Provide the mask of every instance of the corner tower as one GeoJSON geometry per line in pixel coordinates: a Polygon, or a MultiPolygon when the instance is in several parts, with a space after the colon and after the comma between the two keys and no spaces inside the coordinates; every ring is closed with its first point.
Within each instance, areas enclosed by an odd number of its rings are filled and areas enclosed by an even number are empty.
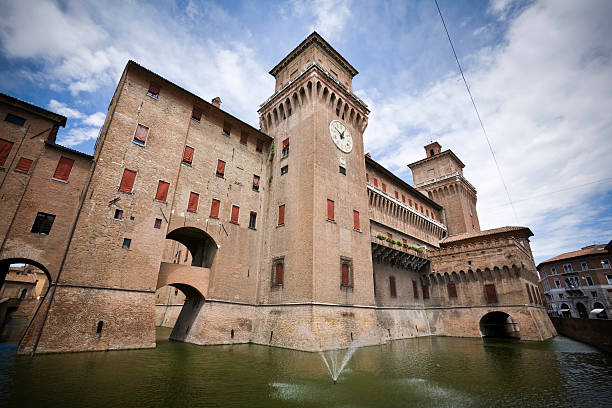
{"type": "Polygon", "coordinates": [[[449,235],[454,235],[480,231],[479,223],[476,209],[477,193],[473,185],[467,181],[463,175],[464,163],[450,150],[442,151],[441,146],[437,141],[424,146],[426,153],[426,158],[408,165],[412,172],[415,187],[443,206],[445,213],[445,222],[448,228],[449,235]]]}

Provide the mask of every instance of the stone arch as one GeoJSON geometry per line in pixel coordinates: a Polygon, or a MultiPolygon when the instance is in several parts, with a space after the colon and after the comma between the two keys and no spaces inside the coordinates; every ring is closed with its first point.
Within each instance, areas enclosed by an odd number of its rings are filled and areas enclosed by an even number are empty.
{"type": "Polygon", "coordinates": [[[267,121],[268,127],[269,129],[272,125],[272,117],[270,112],[268,112],[267,117],[267,121]]]}
{"type": "Polygon", "coordinates": [[[172,231],[166,235],[166,239],[171,239],[179,242],[187,247],[192,256],[192,262],[191,266],[195,266],[209,268],[212,266],[215,256],[217,252],[218,246],[214,239],[207,233],[199,228],[191,227],[181,227],[172,231]]]}
{"type": "Polygon", "coordinates": [[[483,281],[484,280],[483,273],[480,269],[477,269],[476,272],[476,276],[477,280],[483,281]]]}
{"type": "Polygon", "coordinates": [[[342,106],[343,103],[342,98],[339,97],[337,100],[335,110],[336,116],[340,117],[340,114],[342,106]]]}
{"type": "Polygon", "coordinates": [[[285,101],[285,107],[286,117],[290,117],[292,114],[292,106],[289,97],[287,97],[285,101]]]}
{"type": "Polygon", "coordinates": [[[468,279],[474,281],[476,280],[473,270],[469,269],[471,270],[468,270],[468,279]]]}
{"type": "Polygon", "coordinates": [[[576,309],[580,318],[588,318],[588,312],[585,305],[583,303],[579,302],[575,303],[576,309]]]}
{"type": "Polygon", "coordinates": [[[439,273],[436,274],[436,275],[438,283],[440,283],[441,284],[444,280],[443,276],[439,273]]]}
{"type": "Polygon", "coordinates": [[[499,268],[496,265],[493,269],[493,275],[494,279],[499,280],[502,278],[501,272],[499,268]]]}
{"type": "Polygon", "coordinates": [[[491,270],[487,267],[486,269],[485,267],[485,271],[484,275],[486,280],[492,280],[492,275],[491,270]]]}
{"type": "Polygon", "coordinates": [[[503,274],[503,276],[509,279],[512,277],[510,270],[508,267],[509,266],[504,265],[502,268],[503,274]]]}
{"type": "Polygon", "coordinates": [[[322,97],[324,104],[327,100],[327,98],[329,94],[329,91],[327,87],[324,87],[323,90],[322,95],[322,97]]]}
{"type": "Polygon", "coordinates": [[[458,275],[457,273],[453,271],[451,275],[452,277],[453,282],[458,282],[459,278],[458,280],[458,275]]]}
{"type": "Polygon", "coordinates": [[[459,274],[462,281],[466,282],[467,280],[465,272],[461,270],[459,274]]]}
{"type": "Polygon", "coordinates": [[[284,104],[282,103],[280,103],[278,109],[279,107],[279,116],[281,120],[282,120],[286,119],[286,116],[284,108],[284,104]]]}
{"type": "Polygon", "coordinates": [[[594,302],[593,306],[593,310],[600,309],[602,309],[602,312],[598,313],[593,313],[597,318],[606,319],[608,318],[605,308],[603,304],[599,302],[594,302]]]}
{"type": "Polygon", "coordinates": [[[344,106],[342,113],[342,120],[345,120],[345,118],[347,115],[349,108],[349,107],[348,103],[345,103],[344,106]]]}
{"type": "MultiPolygon", "coordinates": [[[[187,341],[196,320],[205,302],[205,297],[198,288],[182,282],[171,282],[166,285],[172,287],[173,287],[181,291],[185,296],[185,301],[177,318],[169,338],[174,341],[187,341]]],[[[164,320],[165,316],[161,319],[164,320]]]]}
{"type": "Polygon", "coordinates": [[[307,100],[306,92],[305,91],[304,87],[301,87],[299,93],[302,106],[307,100]]]}
{"type": "Polygon", "coordinates": [[[358,112],[355,118],[355,123],[357,127],[361,121],[361,116],[359,112],[358,112]]]}
{"type": "Polygon", "coordinates": [[[448,272],[445,272],[444,275],[444,281],[446,282],[450,282],[450,276],[448,272]]]}
{"type": "Polygon", "coordinates": [[[300,105],[298,97],[298,93],[296,92],[295,91],[292,95],[292,104],[295,110],[296,109],[300,106],[298,105],[300,105]]]}
{"type": "Polygon", "coordinates": [[[349,117],[349,121],[351,121],[352,122],[354,118],[355,112],[354,108],[351,108],[350,111],[349,117]]]}
{"type": "Polygon", "coordinates": [[[329,104],[332,108],[334,105],[336,100],[336,96],[334,92],[332,92],[330,96],[329,104]]]}
{"type": "Polygon", "coordinates": [[[494,311],[486,314],[480,319],[479,324],[481,335],[486,338],[488,337],[505,338],[513,338],[520,339],[520,333],[518,325],[509,314],[501,311],[494,311]]]}
{"type": "Polygon", "coordinates": [[[274,123],[277,124],[279,120],[279,116],[278,113],[277,108],[274,108],[273,111],[274,123]]]}

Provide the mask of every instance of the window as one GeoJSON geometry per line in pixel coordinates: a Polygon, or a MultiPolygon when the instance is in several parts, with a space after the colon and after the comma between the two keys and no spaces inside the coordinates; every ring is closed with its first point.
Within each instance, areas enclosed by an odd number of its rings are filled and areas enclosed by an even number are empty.
{"type": "Polygon", "coordinates": [[[573,268],[571,264],[565,264],[563,265],[564,273],[571,273],[573,272],[573,268]]]}
{"type": "Polygon", "coordinates": [[[563,293],[559,293],[558,295],[559,299],[563,299],[564,298],[564,294],[563,293]]]}
{"type": "Polygon", "coordinates": [[[30,169],[33,162],[33,160],[22,157],[21,157],[18,162],[16,167],[15,170],[21,172],[28,173],[30,169]]]}
{"type": "Polygon", "coordinates": [[[194,155],[194,148],[189,146],[185,146],[185,148],[182,163],[190,165],[192,164],[194,155]]]}
{"type": "Polygon", "coordinates": [[[367,172],[366,175],[366,182],[369,182],[369,176],[367,172]]]}
{"type": "Polygon", "coordinates": [[[53,223],[56,216],[54,215],[41,212],[38,212],[30,232],[42,235],[49,235],[53,223]]]}
{"type": "Polygon", "coordinates": [[[383,192],[386,192],[386,184],[384,183],[382,183],[382,188],[383,192]]]}
{"type": "Polygon", "coordinates": [[[420,212],[423,213],[423,207],[424,206],[420,205],[420,212]]]}
{"type": "Polygon", "coordinates": [[[554,279],[555,286],[556,288],[560,288],[562,287],[559,279],[554,279]]]}
{"type": "Polygon", "coordinates": [[[135,179],[137,173],[134,171],[126,169],[125,168],[123,174],[119,188],[119,192],[120,191],[131,193],[132,192],[135,179]]]}
{"type": "Polygon", "coordinates": [[[278,217],[278,225],[284,225],[285,221],[285,204],[283,204],[279,206],[278,217]]]}
{"type": "Polygon", "coordinates": [[[149,132],[149,128],[143,125],[139,124],[138,124],[133,138],[133,142],[139,145],[144,146],[146,141],[147,136],[149,132]]]}
{"type": "Polygon", "coordinates": [[[427,208],[425,211],[427,217],[429,217],[429,211],[427,208]]]}
{"type": "Polygon", "coordinates": [[[350,260],[341,259],[341,287],[352,287],[352,266],[350,260]]]}
{"type": "Polygon", "coordinates": [[[401,195],[402,199],[402,202],[405,203],[406,202],[405,197],[405,195],[403,194],[401,195]]]}
{"type": "Polygon", "coordinates": [[[597,298],[597,292],[595,291],[591,291],[591,296],[595,298],[596,296],[597,298]]]}
{"type": "Polygon", "coordinates": [[[158,218],[156,218],[154,222],[154,228],[158,229],[162,228],[161,227],[162,220],[158,218]]]}
{"type": "Polygon", "coordinates": [[[334,221],[334,201],[329,199],[327,199],[327,220],[330,221],[334,221]]]}
{"type": "Polygon", "coordinates": [[[211,218],[218,218],[219,216],[220,201],[216,199],[213,199],[212,201],[210,215],[211,218]]]}
{"type": "Polygon", "coordinates": [[[396,191],[394,192],[395,198],[399,200],[399,195],[398,191],[396,191]]]}
{"type": "Polygon", "coordinates": [[[374,177],[373,182],[374,187],[378,188],[378,182],[376,178],[375,179],[374,177]]]}
{"type": "Polygon", "coordinates": [[[585,279],[586,281],[588,286],[593,286],[594,284],[591,276],[587,275],[586,274],[585,279]]]}
{"type": "Polygon", "coordinates": [[[216,170],[216,176],[222,178],[224,178],[225,166],[226,163],[223,161],[219,159],[218,162],[216,170]]]}
{"type": "Polygon", "coordinates": [[[256,225],[257,213],[253,211],[250,212],[249,224],[249,228],[254,230],[256,229],[256,225]]]}
{"type": "Polygon", "coordinates": [[[66,181],[68,180],[74,161],[73,159],[68,158],[61,156],[53,176],[54,180],[55,179],[66,181]]]}
{"type": "Polygon", "coordinates": [[[360,230],[360,227],[359,212],[356,210],[353,211],[354,219],[354,229],[358,231],[360,230]]]}
{"type": "Polygon", "coordinates": [[[412,201],[413,200],[409,199],[409,204],[410,208],[412,205],[412,201]]]}
{"type": "Polygon", "coordinates": [[[0,167],[4,165],[9,155],[11,150],[14,143],[4,139],[0,139],[0,167]]]}
{"type": "Polygon", "coordinates": [[[288,165],[284,165],[286,166],[281,167],[281,175],[283,175],[288,173],[288,165]]]}
{"type": "Polygon", "coordinates": [[[248,139],[248,135],[245,131],[241,131],[240,143],[244,145],[247,145],[248,139]]]}
{"type": "Polygon", "coordinates": [[[222,134],[229,137],[231,132],[231,124],[224,122],[223,128],[222,130],[222,134]]]}
{"type": "Polygon", "coordinates": [[[257,140],[256,145],[256,152],[261,153],[263,152],[263,142],[259,140],[257,140]]]}
{"type": "Polygon", "coordinates": [[[122,246],[122,248],[126,249],[130,249],[131,243],[131,239],[127,238],[124,238],[122,246]]]}
{"type": "Polygon", "coordinates": [[[10,113],[7,113],[6,118],[5,116],[5,121],[19,126],[24,126],[26,119],[10,113]]]}
{"type": "Polygon", "coordinates": [[[160,91],[160,87],[159,85],[151,82],[148,90],[147,95],[155,99],[158,99],[159,91],[160,91]]]}
{"type": "Polygon", "coordinates": [[[200,122],[202,114],[202,110],[197,107],[194,106],[192,112],[192,119],[197,121],[200,122]]]}
{"type": "Polygon", "coordinates": [[[190,194],[188,204],[187,211],[193,212],[197,212],[198,205],[199,199],[199,194],[194,192],[190,192],[190,194]]]}
{"type": "Polygon", "coordinates": [[[449,298],[457,298],[457,294],[456,285],[455,283],[449,283],[448,286],[448,290],[449,298]]]}
{"type": "Polygon", "coordinates": [[[413,295],[415,299],[417,299],[419,298],[417,282],[414,280],[412,281],[413,289],[413,295]]]}
{"type": "Polygon", "coordinates": [[[556,270],[557,269],[553,267],[552,269],[551,267],[551,273],[552,275],[556,275],[557,274],[556,270]]]}
{"type": "Polygon", "coordinates": [[[390,295],[392,298],[396,298],[397,297],[396,288],[396,283],[394,275],[389,277],[390,291],[390,295]]]}
{"type": "Polygon", "coordinates": [[[429,286],[427,285],[423,285],[422,287],[423,295],[423,299],[429,299],[430,297],[429,290],[429,286]]]}
{"type": "Polygon", "coordinates": [[[116,209],[114,215],[114,219],[116,219],[121,220],[123,217],[123,210],[119,209],[116,209]]]}
{"type": "Polygon", "coordinates": [[[282,147],[281,158],[284,158],[288,156],[289,152],[289,143],[290,139],[288,138],[287,138],[282,141],[282,147]]]}
{"type": "Polygon", "coordinates": [[[284,259],[281,259],[274,262],[273,270],[272,285],[275,286],[282,286],[284,281],[284,259]]]}
{"type": "Polygon", "coordinates": [[[239,206],[235,205],[232,205],[231,209],[231,213],[230,222],[234,224],[238,224],[239,218],[239,206]]]}
{"type": "Polygon", "coordinates": [[[339,166],[339,173],[345,175],[346,175],[346,168],[342,166],[339,166]]]}
{"type": "Polygon", "coordinates": [[[166,203],[167,197],[169,187],[169,183],[161,180],[159,180],[155,197],[155,200],[166,203]]]}
{"type": "Polygon", "coordinates": [[[601,260],[601,262],[602,268],[607,269],[611,269],[610,264],[608,260],[601,260]]]}
{"type": "Polygon", "coordinates": [[[583,262],[582,264],[581,262],[581,267],[582,271],[584,271],[588,270],[588,266],[587,263],[583,262]]]}
{"type": "Polygon", "coordinates": [[[612,274],[607,274],[605,275],[608,282],[608,284],[612,284],[612,274]]]}
{"type": "Polygon", "coordinates": [[[253,182],[252,189],[255,191],[259,191],[260,179],[261,178],[257,175],[253,175],[253,182]]]}
{"type": "Polygon", "coordinates": [[[487,303],[496,303],[497,301],[496,289],[494,284],[485,284],[485,291],[486,295],[487,303]]]}

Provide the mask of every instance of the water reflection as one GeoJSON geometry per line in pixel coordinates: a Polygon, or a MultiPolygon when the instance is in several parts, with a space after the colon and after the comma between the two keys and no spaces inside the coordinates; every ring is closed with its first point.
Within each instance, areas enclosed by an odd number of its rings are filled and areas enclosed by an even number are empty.
{"type": "Polygon", "coordinates": [[[608,383],[612,373],[610,357],[582,344],[560,337],[541,343],[434,337],[424,337],[358,349],[334,386],[318,354],[252,345],[202,347],[183,343],[159,342],[157,349],[113,352],[43,355],[32,358],[14,356],[14,348],[0,348],[0,406],[120,406],[181,407],[185,406],[312,407],[445,406],[466,407],[515,406],[606,406],[612,398],[612,391],[608,383]]]}

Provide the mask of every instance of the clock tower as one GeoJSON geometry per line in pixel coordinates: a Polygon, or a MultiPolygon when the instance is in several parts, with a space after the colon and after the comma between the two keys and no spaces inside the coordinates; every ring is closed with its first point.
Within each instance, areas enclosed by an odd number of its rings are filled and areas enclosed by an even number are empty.
{"type": "Polygon", "coordinates": [[[358,72],[315,31],[269,72],[276,78],[275,93],[262,104],[259,110],[261,129],[274,138],[274,150],[269,163],[272,176],[269,181],[267,226],[263,258],[269,261],[260,275],[259,301],[263,304],[293,305],[279,313],[292,316],[292,323],[282,326],[289,342],[288,328],[297,320],[309,326],[316,338],[346,339],[375,329],[376,321],[373,309],[345,307],[351,305],[374,306],[374,301],[368,204],[365,188],[365,170],[363,133],[367,125],[368,107],[352,91],[352,79],[358,72]]]}

